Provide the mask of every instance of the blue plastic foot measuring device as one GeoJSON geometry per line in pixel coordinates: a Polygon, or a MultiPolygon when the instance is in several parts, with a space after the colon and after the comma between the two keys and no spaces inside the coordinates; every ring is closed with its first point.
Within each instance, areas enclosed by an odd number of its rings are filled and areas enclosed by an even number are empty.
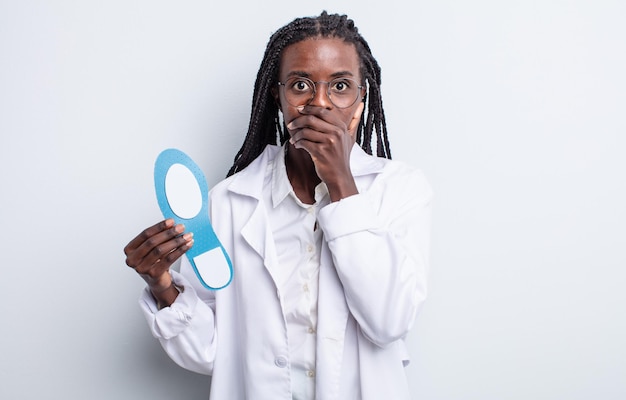
{"type": "Polygon", "coordinates": [[[204,175],[196,163],[185,153],[176,149],[166,149],[158,156],[155,164],[154,175],[156,193],[159,206],[165,218],[173,218],[177,224],[184,224],[187,232],[194,232],[194,245],[188,250],[186,254],[199,280],[204,287],[215,290],[224,288],[232,281],[233,271],[231,260],[217,237],[209,220],[208,205],[208,186],[204,175]]]}

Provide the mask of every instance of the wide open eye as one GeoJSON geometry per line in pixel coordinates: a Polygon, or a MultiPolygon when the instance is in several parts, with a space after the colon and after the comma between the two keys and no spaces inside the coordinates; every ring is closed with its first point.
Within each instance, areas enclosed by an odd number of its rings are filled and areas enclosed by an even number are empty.
{"type": "Polygon", "coordinates": [[[294,78],[289,80],[286,86],[291,91],[295,93],[301,94],[305,94],[309,93],[313,91],[314,86],[313,82],[306,78],[294,78]]]}
{"type": "Polygon", "coordinates": [[[330,91],[334,94],[344,94],[353,92],[357,87],[356,82],[350,79],[346,78],[339,78],[331,81],[330,85],[330,91]]]}

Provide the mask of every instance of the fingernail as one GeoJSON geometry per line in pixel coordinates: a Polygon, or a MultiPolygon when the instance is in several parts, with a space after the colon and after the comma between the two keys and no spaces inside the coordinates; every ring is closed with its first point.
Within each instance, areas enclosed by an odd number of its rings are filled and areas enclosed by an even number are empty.
{"type": "Polygon", "coordinates": [[[185,234],[184,233],[183,237],[186,241],[190,241],[193,237],[193,232],[190,232],[185,234]]]}
{"type": "Polygon", "coordinates": [[[287,128],[291,130],[292,128],[293,130],[293,122],[290,122],[287,126],[287,128]]]}
{"type": "Polygon", "coordinates": [[[180,224],[175,227],[175,231],[181,233],[179,232],[183,232],[185,228],[183,224],[180,224]]]}

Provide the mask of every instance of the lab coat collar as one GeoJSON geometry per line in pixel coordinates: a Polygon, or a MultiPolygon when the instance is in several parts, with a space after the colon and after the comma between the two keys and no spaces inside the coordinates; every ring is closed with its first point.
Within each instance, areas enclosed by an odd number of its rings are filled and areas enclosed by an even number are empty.
{"type": "Polygon", "coordinates": [[[385,165],[388,160],[367,154],[359,145],[355,144],[352,149],[351,154],[350,166],[353,175],[358,182],[358,177],[359,177],[376,173],[380,173],[384,168],[385,165]]]}
{"type": "Polygon", "coordinates": [[[286,144],[283,147],[283,151],[279,151],[271,164],[272,168],[271,188],[272,196],[272,206],[275,208],[293,192],[293,189],[287,175],[285,160],[286,144]]]}
{"type": "Polygon", "coordinates": [[[264,185],[268,183],[267,180],[271,179],[271,175],[267,177],[267,172],[274,160],[277,154],[283,148],[273,145],[268,145],[260,155],[248,166],[233,176],[231,182],[228,187],[229,191],[243,195],[252,197],[258,200],[261,198],[264,185]]]}

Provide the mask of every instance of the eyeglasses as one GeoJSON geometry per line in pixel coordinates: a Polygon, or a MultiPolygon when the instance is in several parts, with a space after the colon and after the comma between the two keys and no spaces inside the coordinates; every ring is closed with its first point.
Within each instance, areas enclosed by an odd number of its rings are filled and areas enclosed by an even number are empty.
{"type": "Polygon", "coordinates": [[[362,90],[364,86],[358,84],[355,80],[343,77],[334,79],[329,82],[321,81],[316,82],[304,77],[293,77],[284,82],[278,82],[279,87],[282,87],[285,99],[291,106],[300,107],[308,105],[314,97],[317,91],[317,85],[322,84],[327,84],[327,95],[333,105],[338,108],[348,108],[355,104],[361,95],[362,90]]]}

